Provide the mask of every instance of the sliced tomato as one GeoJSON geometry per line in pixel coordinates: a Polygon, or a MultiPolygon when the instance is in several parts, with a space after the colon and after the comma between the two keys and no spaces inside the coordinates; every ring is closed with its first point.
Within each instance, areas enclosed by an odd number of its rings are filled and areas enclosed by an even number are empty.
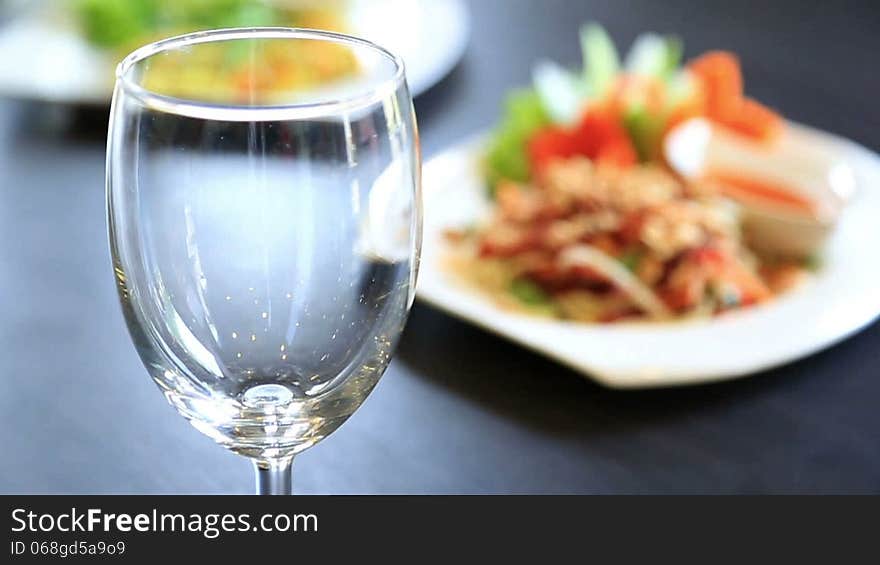
{"type": "Polygon", "coordinates": [[[622,124],[620,117],[614,111],[607,108],[596,108],[587,112],[574,131],[575,142],[578,154],[584,155],[598,162],[603,162],[619,166],[629,166],[638,162],[638,156],[631,140],[622,124]]]}
{"type": "Polygon", "coordinates": [[[578,155],[584,156],[592,160],[622,167],[632,166],[638,162],[638,155],[633,144],[621,122],[620,117],[608,105],[589,109],[578,124],[572,130],[556,126],[544,128],[533,135],[528,144],[528,151],[533,171],[539,173],[550,163],[559,159],[565,159],[578,155]]]}
{"type": "Polygon", "coordinates": [[[628,167],[638,163],[638,155],[631,141],[627,138],[623,139],[615,140],[606,143],[600,148],[595,160],[600,163],[610,164],[620,167],[628,167]]]}
{"type": "Polygon", "coordinates": [[[548,127],[538,131],[528,142],[528,152],[533,171],[540,172],[553,160],[569,158],[578,153],[573,134],[566,129],[559,127],[548,127]]]}

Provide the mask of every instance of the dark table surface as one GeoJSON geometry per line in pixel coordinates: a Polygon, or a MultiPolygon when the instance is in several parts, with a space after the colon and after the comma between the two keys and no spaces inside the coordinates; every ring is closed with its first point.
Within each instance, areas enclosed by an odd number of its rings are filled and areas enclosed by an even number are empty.
{"type": "MultiPolygon", "coordinates": [[[[562,367],[420,304],[416,306],[393,364],[367,403],[334,436],[297,458],[294,489],[301,493],[637,493],[880,492],[880,325],[876,324],[841,344],[799,362],[740,381],[685,389],[626,392],[606,391],[562,367]]],[[[251,491],[251,466],[199,434],[168,406],[146,374],[127,336],[112,283],[104,224],[104,113],[0,100],[0,450],[0,492],[242,493],[251,491]]],[[[709,48],[729,48],[741,53],[749,92],[795,119],[851,138],[874,149],[880,147],[880,79],[876,64],[880,10],[877,3],[677,1],[472,1],[473,33],[467,56],[453,73],[416,102],[426,156],[493,122],[504,91],[528,80],[530,63],[543,55],[568,63],[578,62],[577,25],[590,18],[603,22],[621,45],[644,29],[681,32],[690,56],[709,48]]]]}

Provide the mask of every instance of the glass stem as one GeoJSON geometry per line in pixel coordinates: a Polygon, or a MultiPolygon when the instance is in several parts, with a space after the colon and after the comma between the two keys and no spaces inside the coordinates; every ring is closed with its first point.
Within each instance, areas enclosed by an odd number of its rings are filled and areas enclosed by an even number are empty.
{"type": "Polygon", "coordinates": [[[292,495],[292,469],[293,457],[283,459],[275,460],[254,461],[254,465],[256,482],[256,494],[261,495],[292,495]]]}

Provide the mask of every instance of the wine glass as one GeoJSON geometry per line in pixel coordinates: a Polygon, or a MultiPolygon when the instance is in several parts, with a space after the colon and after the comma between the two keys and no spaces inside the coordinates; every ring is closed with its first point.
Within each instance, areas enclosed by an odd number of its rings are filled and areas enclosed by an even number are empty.
{"type": "Polygon", "coordinates": [[[200,32],[163,40],[136,50],[119,64],[108,133],[107,203],[110,246],[120,300],[130,335],[146,368],[169,402],[203,434],[254,462],[259,494],[290,494],[292,457],[332,433],[362,404],[386,368],[413,301],[421,239],[420,155],[414,113],[401,59],[373,43],[343,34],[288,28],[249,28],[200,32]]]}

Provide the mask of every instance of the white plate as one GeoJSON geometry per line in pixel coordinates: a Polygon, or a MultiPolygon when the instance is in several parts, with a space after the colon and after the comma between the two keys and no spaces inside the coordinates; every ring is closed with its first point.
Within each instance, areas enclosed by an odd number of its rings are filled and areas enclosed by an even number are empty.
{"type": "MultiPolygon", "coordinates": [[[[51,102],[97,105],[108,104],[112,89],[112,74],[115,63],[114,57],[92,47],[69,26],[34,13],[25,13],[0,28],[0,95],[51,102]]],[[[408,81],[414,96],[420,94],[441,80],[463,55],[469,35],[469,17],[462,0],[352,0],[351,11],[352,34],[368,39],[400,55],[406,64],[408,81]]]]}
{"type": "Polygon", "coordinates": [[[418,286],[418,297],[449,313],[559,361],[611,388],[638,388],[703,383],[742,376],[793,361],[827,347],[863,328],[880,314],[880,156],[847,140],[802,126],[791,125],[792,135],[801,135],[848,160],[856,175],[858,192],[843,215],[823,254],[823,266],[810,283],[766,305],[739,311],[708,321],[662,324],[592,325],[542,319],[501,310],[489,299],[462,284],[441,268],[440,257],[444,244],[443,229],[471,224],[490,209],[477,164],[484,138],[470,140],[430,160],[424,167],[425,225],[423,257],[418,286]]]}

